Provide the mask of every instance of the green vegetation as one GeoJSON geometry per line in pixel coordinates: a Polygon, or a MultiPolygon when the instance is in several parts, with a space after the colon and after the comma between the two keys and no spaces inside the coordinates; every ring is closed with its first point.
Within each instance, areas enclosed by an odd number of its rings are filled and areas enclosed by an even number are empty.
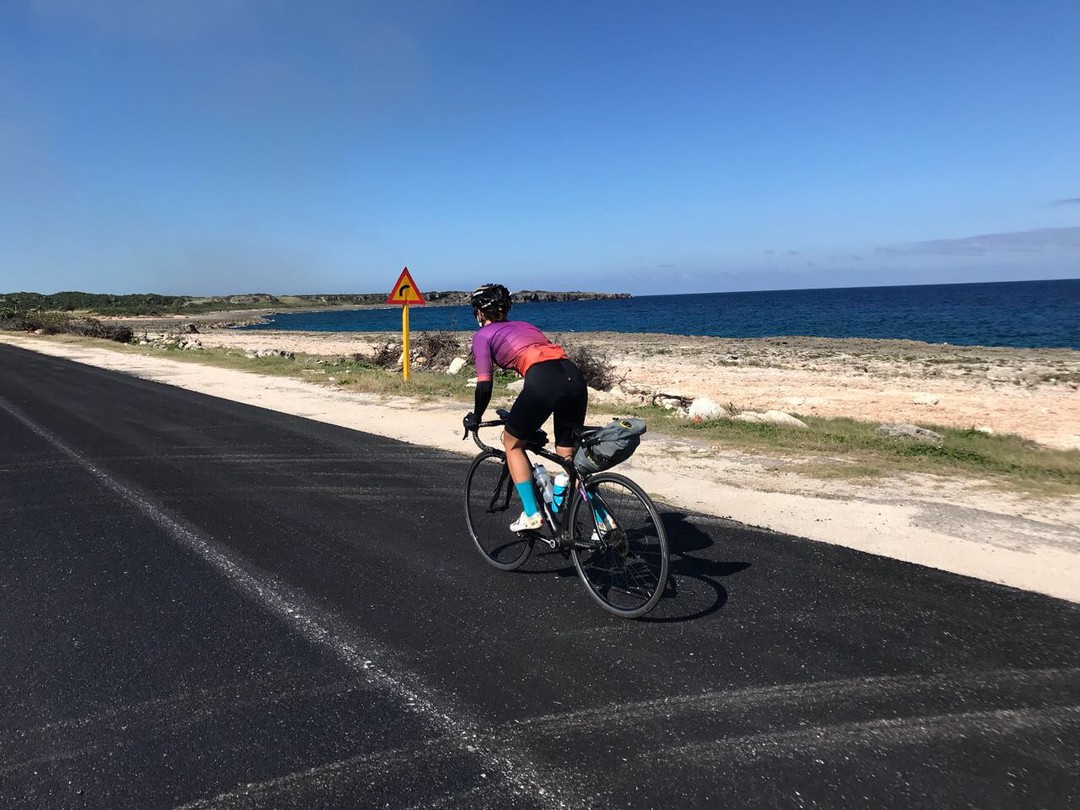
{"type": "Polygon", "coordinates": [[[122,343],[129,343],[133,338],[133,330],[127,326],[113,323],[107,324],[93,318],[76,318],[64,313],[52,312],[35,312],[17,313],[0,311],[0,331],[11,331],[34,332],[47,335],[70,334],[94,338],[111,340],[122,343]]]}
{"type": "Polygon", "coordinates": [[[1080,383],[1080,372],[1074,371],[1064,371],[1058,372],[1044,373],[1040,379],[1045,382],[1074,383],[1080,383]]]}
{"type": "Polygon", "coordinates": [[[200,297],[147,294],[112,295],[77,292],[61,292],[50,295],[28,292],[0,294],[0,314],[15,315],[32,311],[79,312],[115,316],[153,316],[171,314],[187,314],[258,309],[291,309],[336,306],[385,304],[386,294],[274,296],[267,294],[252,294],[217,297],[200,297]]]}
{"type": "Polygon", "coordinates": [[[942,444],[921,443],[879,435],[876,424],[845,418],[827,418],[797,415],[810,429],[768,424],[747,423],[723,419],[694,423],[656,407],[641,407],[633,410],[650,424],[650,429],[674,435],[708,441],[717,451],[738,450],[779,454],[809,459],[799,471],[829,477],[872,478],[907,472],[983,477],[1021,491],[1051,495],[1080,493],[1080,451],[1066,451],[1047,448],[1015,435],[992,435],[974,430],[924,425],[944,436],[942,444]]]}

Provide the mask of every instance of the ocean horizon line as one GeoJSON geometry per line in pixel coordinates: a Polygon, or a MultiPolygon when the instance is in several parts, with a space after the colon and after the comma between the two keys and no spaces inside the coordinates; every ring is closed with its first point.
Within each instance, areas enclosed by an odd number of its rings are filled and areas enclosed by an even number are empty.
{"type": "MultiPolygon", "coordinates": [[[[933,285],[914,285],[718,293],[688,293],[667,295],[514,303],[513,318],[532,322],[545,332],[613,332],[744,338],[799,336],[833,338],[898,339],[940,344],[1080,349],[1080,279],[933,285]]],[[[298,331],[401,332],[399,306],[330,308],[326,310],[276,313],[264,322],[241,328],[298,331]]],[[[474,327],[467,304],[411,308],[412,329],[467,331],[474,327]]]]}

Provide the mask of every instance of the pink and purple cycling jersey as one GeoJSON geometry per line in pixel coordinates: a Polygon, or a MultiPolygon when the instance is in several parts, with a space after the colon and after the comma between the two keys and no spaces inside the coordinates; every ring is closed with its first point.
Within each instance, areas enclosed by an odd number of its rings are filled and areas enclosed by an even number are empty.
{"type": "Polygon", "coordinates": [[[473,335],[472,346],[479,381],[491,380],[493,371],[492,361],[502,368],[516,370],[523,377],[531,365],[548,360],[563,359],[567,356],[561,347],[551,343],[539,329],[530,323],[514,321],[500,321],[486,324],[473,335]]]}

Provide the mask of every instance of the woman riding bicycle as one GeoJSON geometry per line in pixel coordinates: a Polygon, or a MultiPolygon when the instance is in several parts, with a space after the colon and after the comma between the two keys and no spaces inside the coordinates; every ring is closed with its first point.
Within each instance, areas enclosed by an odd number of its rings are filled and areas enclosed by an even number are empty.
{"type": "Polygon", "coordinates": [[[517,371],[524,379],[524,386],[505,421],[503,441],[508,467],[523,506],[523,514],[509,527],[513,531],[537,530],[543,525],[543,519],[532,482],[530,466],[524,449],[529,438],[542,426],[549,416],[553,416],[556,452],[567,459],[573,455],[573,431],[584,424],[588,398],[586,382],[577,366],[569,359],[562,348],[550,342],[538,328],[527,322],[506,320],[512,305],[509,290],[502,284],[486,284],[473,291],[471,302],[479,328],[471,341],[477,372],[474,410],[464,417],[463,424],[467,430],[475,429],[490,401],[492,393],[493,364],[505,369],[517,371]]]}

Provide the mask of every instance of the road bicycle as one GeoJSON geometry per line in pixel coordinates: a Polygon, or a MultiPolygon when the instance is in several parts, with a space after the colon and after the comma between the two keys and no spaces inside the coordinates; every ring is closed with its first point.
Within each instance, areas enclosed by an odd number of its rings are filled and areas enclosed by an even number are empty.
{"type": "MultiPolygon", "coordinates": [[[[589,595],[605,609],[622,618],[637,618],[649,612],[661,598],[667,582],[669,566],[668,539],[654,503],[639,485],[621,474],[605,471],[585,475],[569,460],[545,448],[548,435],[541,429],[527,443],[525,451],[559,466],[570,478],[562,504],[557,507],[536,493],[544,518],[542,529],[515,533],[508,528],[520,508],[504,451],[485,444],[479,436],[479,428],[503,427],[507,411],[499,411],[500,419],[483,422],[469,432],[481,451],[470,464],[465,483],[466,519],[471,536],[485,560],[499,570],[512,571],[523,565],[539,542],[570,557],[589,595]]],[[[574,448],[588,447],[598,428],[584,428],[574,432],[574,448]]]]}

